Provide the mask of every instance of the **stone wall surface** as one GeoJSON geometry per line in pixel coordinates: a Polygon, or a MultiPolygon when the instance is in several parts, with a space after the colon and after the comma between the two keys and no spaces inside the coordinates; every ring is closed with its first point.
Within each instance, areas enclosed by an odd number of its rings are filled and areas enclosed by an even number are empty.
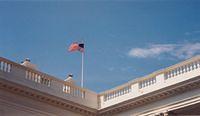
{"type": "Polygon", "coordinates": [[[58,108],[54,106],[38,101],[25,97],[21,96],[8,92],[1,90],[0,91],[0,116],[82,116],[81,114],[75,113],[64,109],[58,108]]]}

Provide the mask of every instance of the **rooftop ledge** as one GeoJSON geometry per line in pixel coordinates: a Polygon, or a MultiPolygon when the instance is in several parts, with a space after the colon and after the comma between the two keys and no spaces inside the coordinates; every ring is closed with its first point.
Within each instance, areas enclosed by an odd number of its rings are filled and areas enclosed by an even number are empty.
{"type": "Polygon", "coordinates": [[[123,103],[130,100],[138,98],[138,97],[147,95],[163,89],[171,87],[180,83],[189,82],[188,80],[192,80],[196,78],[200,79],[199,78],[200,74],[200,55],[194,57],[174,65],[154,72],[150,74],[145,76],[128,82],[122,85],[106,91],[99,93],[99,94],[84,88],[82,88],[71,83],[64,81],[52,76],[34,69],[27,67],[21,65],[4,58],[0,57],[0,83],[2,86],[5,85],[5,82],[10,82],[28,88],[25,92],[26,92],[30,89],[42,93],[55,97],[57,99],[61,99],[76,104],[76,108],[77,107],[83,106],[88,108],[91,112],[96,112],[96,110],[103,110],[112,106],[123,103]]]}

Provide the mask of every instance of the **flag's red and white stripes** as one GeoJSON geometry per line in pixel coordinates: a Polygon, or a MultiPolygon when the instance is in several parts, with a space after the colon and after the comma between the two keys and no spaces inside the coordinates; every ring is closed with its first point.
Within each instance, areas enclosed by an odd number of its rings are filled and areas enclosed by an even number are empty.
{"type": "Polygon", "coordinates": [[[84,52],[84,44],[82,43],[75,42],[71,44],[68,50],[68,51],[72,52],[77,51],[84,52]]]}

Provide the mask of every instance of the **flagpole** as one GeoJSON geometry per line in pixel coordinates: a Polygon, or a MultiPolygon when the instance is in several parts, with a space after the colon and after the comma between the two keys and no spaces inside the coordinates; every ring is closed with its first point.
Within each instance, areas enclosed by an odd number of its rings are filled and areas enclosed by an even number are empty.
{"type": "Polygon", "coordinates": [[[81,86],[83,89],[84,84],[83,86],[84,77],[83,79],[84,71],[84,52],[80,53],[82,54],[82,58],[81,71],[81,86]]]}

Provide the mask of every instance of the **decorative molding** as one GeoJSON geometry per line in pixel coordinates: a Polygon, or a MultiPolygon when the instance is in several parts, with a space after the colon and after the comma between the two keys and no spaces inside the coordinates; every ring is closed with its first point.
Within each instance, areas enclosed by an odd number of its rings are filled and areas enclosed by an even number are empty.
{"type": "Polygon", "coordinates": [[[50,104],[51,105],[62,108],[63,109],[67,110],[81,114],[88,116],[96,116],[97,112],[97,110],[75,103],[71,101],[60,98],[44,93],[42,93],[36,90],[31,89],[21,85],[13,83],[3,79],[0,79],[0,88],[5,91],[8,91],[12,93],[24,96],[35,100],[50,104]]]}
{"type": "Polygon", "coordinates": [[[200,88],[200,76],[197,77],[189,80],[188,80],[184,82],[173,85],[156,91],[150,93],[145,95],[140,96],[136,98],[131,99],[115,105],[105,108],[100,110],[99,113],[102,116],[108,116],[112,114],[116,114],[117,113],[126,111],[140,106],[154,102],[160,100],[177,95],[191,90],[198,89],[200,88]]]}

